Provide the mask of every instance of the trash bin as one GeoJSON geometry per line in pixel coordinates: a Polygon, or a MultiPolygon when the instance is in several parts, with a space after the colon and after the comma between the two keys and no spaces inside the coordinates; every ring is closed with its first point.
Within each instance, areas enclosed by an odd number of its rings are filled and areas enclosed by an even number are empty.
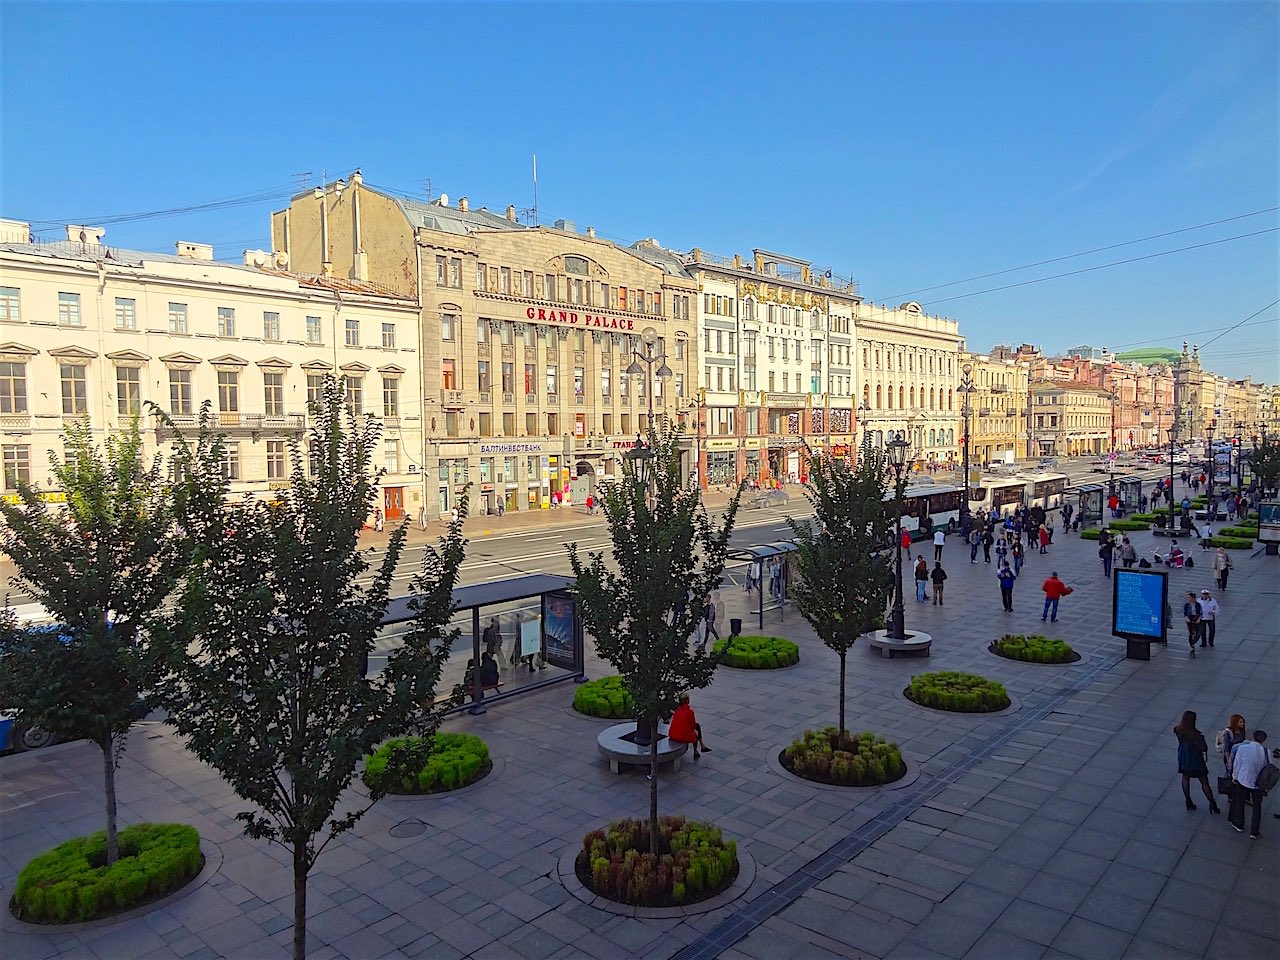
{"type": "Polygon", "coordinates": [[[740,636],[742,629],[742,618],[730,618],[730,635],[733,637],[740,636]]]}

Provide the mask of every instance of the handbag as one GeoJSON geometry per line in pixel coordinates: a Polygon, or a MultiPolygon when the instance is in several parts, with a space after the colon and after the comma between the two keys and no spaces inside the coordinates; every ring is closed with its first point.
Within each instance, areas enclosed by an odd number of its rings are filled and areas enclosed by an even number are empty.
{"type": "Polygon", "coordinates": [[[1232,780],[1226,776],[1217,776],[1217,794],[1225,796],[1230,796],[1232,780]]]}

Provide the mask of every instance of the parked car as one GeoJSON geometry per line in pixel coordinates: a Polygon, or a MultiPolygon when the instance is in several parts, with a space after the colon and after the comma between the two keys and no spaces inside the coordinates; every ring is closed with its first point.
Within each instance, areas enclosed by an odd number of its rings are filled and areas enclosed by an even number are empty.
{"type": "Polygon", "coordinates": [[[789,503],[790,497],[785,491],[778,489],[760,491],[743,505],[749,509],[757,509],[769,507],[783,506],[789,503]]]}
{"type": "MultiPolygon", "coordinates": [[[[0,751],[22,751],[39,749],[55,742],[54,734],[39,727],[22,725],[18,722],[16,710],[0,706],[0,751]]],[[[42,630],[55,629],[49,611],[40,604],[32,603],[16,605],[12,608],[17,622],[21,626],[42,630]]]]}
{"type": "Polygon", "coordinates": [[[1113,463],[1109,458],[1103,457],[1091,461],[1090,466],[1090,472],[1107,473],[1112,471],[1113,467],[1113,463]]]}

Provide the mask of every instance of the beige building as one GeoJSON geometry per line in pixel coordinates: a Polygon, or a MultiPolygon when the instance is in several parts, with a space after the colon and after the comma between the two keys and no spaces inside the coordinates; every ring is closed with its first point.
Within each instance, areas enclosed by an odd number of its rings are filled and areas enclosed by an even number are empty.
{"type": "Polygon", "coordinates": [[[1032,427],[1035,456],[1077,456],[1100,455],[1109,450],[1113,416],[1112,393],[1106,388],[1079,383],[1040,380],[1030,383],[1032,427]]]}
{"type": "MultiPolygon", "coordinates": [[[[18,477],[53,492],[48,453],[61,456],[61,431],[70,419],[87,417],[100,441],[152,401],[170,414],[177,427],[195,427],[202,401],[210,401],[228,441],[225,467],[233,492],[265,495],[287,485],[290,469],[288,441],[305,437],[309,401],[329,373],[341,376],[356,410],[379,417],[383,425],[382,504],[389,518],[416,513],[423,496],[418,309],[413,302],[371,284],[290,274],[262,252],[246,254],[247,266],[215,262],[209,245],[179,242],[176,256],[130,251],[104,245],[102,229],[68,226],[66,242],[32,243],[27,223],[0,220],[0,284],[0,422],[5,494],[12,497],[18,477]]],[[[149,417],[143,426],[149,454],[164,445],[165,435],[149,417]]]]}
{"type": "Polygon", "coordinates": [[[421,358],[424,380],[425,463],[429,478],[428,517],[448,512],[470,483],[473,511],[538,509],[585,498],[598,478],[618,472],[620,459],[654,416],[688,417],[697,374],[694,342],[696,286],[677,261],[654,243],[624,248],[560,220],[552,228],[520,225],[513,206],[500,215],[443,197],[431,204],[395,197],[366,186],[359,174],[294,197],[289,207],[272,215],[273,245],[297,268],[360,282],[373,281],[420,302],[422,321],[421,358]]]}
{"type": "Polygon", "coordinates": [[[966,353],[961,356],[962,377],[968,364],[973,391],[970,395],[969,437],[971,463],[980,465],[1012,455],[1015,459],[1028,458],[1027,412],[1029,397],[1029,366],[1010,358],[966,353]]]}
{"type": "Polygon", "coordinates": [[[957,392],[962,341],[956,320],[926,314],[918,303],[908,302],[896,308],[860,303],[853,319],[857,333],[856,351],[861,363],[861,398],[858,408],[859,420],[873,446],[881,446],[896,433],[902,432],[912,439],[911,457],[924,461],[960,463],[960,405],[957,392]]]}

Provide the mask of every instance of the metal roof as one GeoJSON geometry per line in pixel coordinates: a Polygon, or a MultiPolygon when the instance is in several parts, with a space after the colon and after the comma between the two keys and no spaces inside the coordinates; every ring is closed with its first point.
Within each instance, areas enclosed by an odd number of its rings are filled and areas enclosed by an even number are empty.
{"type": "MultiPolygon", "coordinates": [[[[494,230],[517,231],[531,229],[521,224],[508,220],[504,216],[482,209],[463,211],[455,207],[447,207],[383,193],[398,204],[405,216],[413,226],[459,235],[466,235],[478,230],[494,230]]],[[[363,189],[370,189],[367,184],[363,189]]]]}
{"type": "Polygon", "coordinates": [[[740,560],[745,559],[757,560],[791,553],[798,549],[793,541],[779,541],[767,544],[761,544],[731,549],[727,553],[727,557],[740,560]]]}
{"type": "MultiPolygon", "coordinates": [[[[533,574],[502,580],[456,587],[452,595],[455,609],[460,610],[489,606],[539,596],[547,593],[574,588],[576,578],[546,574],[533,574]]],[[[400,597],[390,600],[382,621],[382,626],[405,622],[413,618],[410,606],[411,597],[400,597]]]]}

